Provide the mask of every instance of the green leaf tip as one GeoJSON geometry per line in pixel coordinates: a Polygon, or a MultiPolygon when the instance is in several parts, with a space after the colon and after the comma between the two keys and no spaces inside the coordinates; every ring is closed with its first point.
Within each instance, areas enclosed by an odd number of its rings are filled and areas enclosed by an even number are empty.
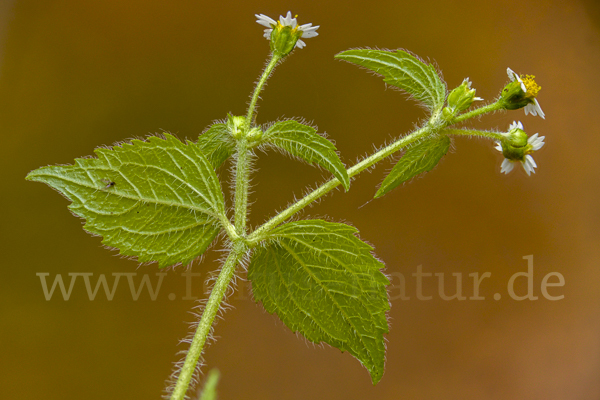
{"type": "Polygon", "coordinates": [[[404,182],[419,174],[432,170],[449,150],[451,142],[449,137],[444,135],[426,140],[407,150],[403,157],[396,164],[384,180],[374,197],[378,198],[390,192],[404,182]]]}
{"type": "Polygon", "coordinates": [[[217,388],[218,382],[220,378],[220,373],[218,369],[214,368],[209,371],[207,376],[205,384],[201,394],[198,400],[217,400],[217,388]]]}
{"type": "Polygon", "coordinates": [[[73,203],[68,206],[72,212],[86,220],[84,230],[103,237],[103,244],[119,249],[121,255],[137,257],[139,262],[158,262],[160,268],[178,264],[188,264],[205,251],[220,231],[219,220],[225,216],[223,197],[219,183],[212,166],[203,154],[199,146],[190,142],[185,143],[166,133],[163,138],[153,136],[144,141],[136,140],[114,146],[110,149],[100,148],[95,150],[96,158],[76,159],[74,165],[42,167],[29,173],[26,179],[45,183],[58,191],[73,203]]]}
{"type": "Polygon", "coordinates": [[[355,237],[357,230],[345,224],[328,222],[320,220],[304,220],[285,224],[271,231],[266,241],[255,250],[248,269],[248,277],[252,281],[254,297],[260,301],[268,312],[275,313],[292,331],[301,333],[310,341],[316,343],[324,342],[343,351],[347,351],[359,360],[368,370],[375,385],[384,373],[385,349],[383,334],[389,332],[385,313],[390,309],[386,289],[389,281],[380,270],[384,265],[371,254],[372,247],[355,237]]]}
{"type": "Polygon", "coordinates": [[[264,135],[263,142],[271,145],[291,155],[299,158],[310,164],[316,163],[332,173],[341,183],[346,191],[349,190],[350,182],[346,169],[336,153],[336,148],[334,144],[322,136],[316,133],[316,129],[294,120],[278,121],[268,128],[264,135]]]}
{"type": "Polygon", "coordinates": [[[433,65],[425,63],[413,55],[403,50],[392,51],[369,49],[353,49],[336,54],[335,58],[350,62],[368,69],[383,77],[385,83],[403,90],[416,100],[422,103],[432,112],[436,112],[442,109],[445,101],[447,89],[445,84],[433,65]]]}

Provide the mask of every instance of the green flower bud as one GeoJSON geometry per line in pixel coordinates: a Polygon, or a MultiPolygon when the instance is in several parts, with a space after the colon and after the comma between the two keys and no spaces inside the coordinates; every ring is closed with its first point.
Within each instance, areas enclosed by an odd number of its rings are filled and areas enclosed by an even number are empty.
{"type": "Polygon", "coordinates": [[[263,134],[262,130],[260,128],[256,127],[254,128],[253,128],[248,132],[247,137],[248,141],[252,143],[253,142],[257,142],[262,138],[263,134]]]}
{"type": "Polygon", "coordinates": [[[474,101],[481,101],[482,99],[478,97],[475,97],[476,90],[471,88],[471,83],[468,78],[463,80],[461,85],[452,90],[448,96],[447,103],[448,105],[442,111],[442,116],[445,120],[450,121],[459,113],[468,109],[474,101]]]}
{"type": "Polygon", "coordinates": [[[227,121],[226,125],[229,132],[235,139],[240,139],[243,134],[243,128],[246,122],[246,118],[242,116],[234,116],[228,113],[227,121]]]}
{"type": "Polygon", "coordinates": [[[448,107],[456,113],[463,111],[469,108],[474,100],[482,100],[475,96],[476,90],[471,88],[471,83],[468,78],[463,80],[461,85],[451,91],[448,97],[448,107]]]}
{"type": "Polygon", "coordinates": [[[455,117],[455,113],[452,108],[451,110],[449,107],[444,107],[442,111],[442,117],[446,120],[450,120],[455,117]]]}

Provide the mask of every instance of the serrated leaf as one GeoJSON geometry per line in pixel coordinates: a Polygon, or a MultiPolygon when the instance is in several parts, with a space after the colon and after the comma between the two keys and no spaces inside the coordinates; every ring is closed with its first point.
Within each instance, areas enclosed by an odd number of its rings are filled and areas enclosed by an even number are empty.
{"type": "Polygon", "coordinates": [[[384,77],[384,82],[405,91],[418,101],[422,102],[432,111],[438,111],[443,107],[446,95],[446,86],[433,65],[424,63],[409,53],[401,50],[393,51],[366,49],[358,49],[345,51],[336,55],[335,57],[364,67],[384,77]]]}
{"type": "Polygon", "coordinates": [[[305,220],[285,224],[271,231],[267,240],[255,250],[248,271],[255,298],[261,301],[268,312],[277,314],[292,331],[301,333],[309,340],[315,343],[325,342],[343,351],[348,351],[362,363],[370,373],[374,384],[381,379],[384,369],[385,349],[383,334],[389,332],[385,314],[389,307],[385,286],[390,283],[380,270],[384,266],[371,253],[372,247],[355,237],[357,229],[344,224],[327,222],[320,220],[305,220]]]}
{"type": "Polygon", "coordinates": [[[378,198],[386,194],[404,182],[421,173],[429,171],[435,167],[444,155],[448,152],[450,145],[450,139],[447,135],[427,140],[407,150],[404,155],[393,168],[383,182],[374,197],[378,198]]]}
{"type": "Polygon", "coordinates": [[[347,191],[349,189],[350,181],[346,169],[336,153],[336,147],[328,140],[317,134],[315,129],[309,126],[305,125],[293,120],[279,121],[274,124],[265,132],[263,142],[269,143],[286,152],[292,155],[300,158],[311,164],[316,163],[331,172],[342,184],[347,191]]]}
{"type": "Polygon", "coordinates": [[[46,183],[73,202],[69,207],[72,212],[86,220],[85,229],[91,233],[103,236],[103,244],[120,249],[121,255],[136,256],[140,262],[156,261],[162,267],[179,263],[186,264],[204,252],[219,232],[218,220],[224,213],[223,195],[213,168],[196,144],[189,142],[185,144],[169,134],[165,138],[151,137],[144,141],[136,140],[109,149],[101,148],[95,150],[97,158],[76,159],[74,165],[43,167],[31,172],[26,179],[46,183]]]}
{"type": "Polygon", "coordinates": [[[200,135],[197,143],[206,157],[213,166],[214,169],[218,169],[235,151],[235,144],[227,128],[226,124],[214,124],[204,133],[200,135]]]}

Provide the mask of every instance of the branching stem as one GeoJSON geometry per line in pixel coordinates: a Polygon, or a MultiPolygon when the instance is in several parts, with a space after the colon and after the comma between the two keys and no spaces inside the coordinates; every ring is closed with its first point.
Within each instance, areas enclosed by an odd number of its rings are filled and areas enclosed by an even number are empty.
{"type": "Polygon", "coordinates": [[[227,289],[235,273],[236,267],[248,248],[242,239],[245,237],[248,197],[249,173],[250,156],[247,135],[255,115],[256,104],[262,89],[280,59],[277,55],[271,53],[271,58],[264,70],[254,90],[248,110],[245,124],[242,135],[237,142],[237,159],[235,173],[235,207],[234,215],[235,235],[231,231],[231,224],[223,223],[228,235],[233,242],[233,246],[220,272],[201,317],[198,327],[194,335],[170,400],[183,400],[187,391],[213,322],[222,302],[227,289]]]}
{"type": "MultiPolygon", "coordinates": [[[[269,231],[298,212],[342,183],[337,178],[333,178],[322,185],[256,229],[248,238],[248,245],[253,246],[260,242],[269,231]]],[[[433,129],[429,124],[400,139],[371,155],[347,170],[349,177],[353,177],[408,145],[433,133],[433,129]]]]}
{"type": "MultiPolygon", "coordinates": [[[[363,160],[346,171],[351,178],[412,143],[437,132],[441,128],[437,114],[425,126],[398,140],[363,160]]],[[[260,242],[269,231],[333,189],[342,183],[337,178],[333,178],[322,185],[256,229],[248,238],[248,243],[251,247],[260,242]]],[[[470,112],[462,114],[454,119],[450,124],[455,124],[474,117],[501,109],[500,103],[496,102],[489,105],[481,107],[470,112]]],[[[478,132],[472,134],[477,134],[482,131],[470,131],[452,130],[452,134],[461,134],[457,132],[478,132]]],[[[500,136],[489,131],[488,137],[500,136]]]]}
{"type": "MultiPolygon", "coordinates": [[[[263,87],[281,58],[271,53],[271,57],[255,88],[248,110],[242,137],[237,140],[237,150],[235,202],[235,227],[236,235],[231,234],[231,228],[226,230],[234,244],[218,277],[200,321],[170,400],[183,400],[212,324],[225,294],[227,288],[234,275],[236,267],[246,251],[261,242],[271,230],[313,202],[337,187],[341,182],[336,178],[331,179],[256,229],[251,235],[246,236],[250,151],[247,135],[253,122],[257,100],[263,87]]],[[[501,134],[474,130],[447,129],[447,125],[452,125],[480,115],[502,109],[497,102],[463,114],[445,124],[441,121],[438,113],[423,127],[400,139],[371,155],[347,170],[350,179],[403,148],[428,136],[441,131],[445,134],[483,136],[500,140],[501,134]]]]}

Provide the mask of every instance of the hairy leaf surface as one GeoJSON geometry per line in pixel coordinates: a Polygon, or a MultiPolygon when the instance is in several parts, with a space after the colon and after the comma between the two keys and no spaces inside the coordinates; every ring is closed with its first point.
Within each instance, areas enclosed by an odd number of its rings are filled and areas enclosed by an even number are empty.
{"type": "Polygon", "coordinates": [[[301,333],[309,340],[315,343],[325,342],[343,351],[348,351],[362,363],[370,372],[373,383],[377,383],[381,378],[384,368],[385,348],[383,334],[389,332],[385,314],[389,307],[385,286],[390,283],[380,270],[384,266],[371,253],[372,248],[355,236],[357,229],[344,224],[327,222],[320,220],[304,220],[285,224],[273,230],[264,244],[256,248],[249,267],[248,276],[252,283],[255,298],[261,301],[268,312],[277,314],[292,331],[301,333]]]}
{"type": "Polygon", "coordinates": [[[345,51],[336,55],[335,57],[364,67],[384,77],[384,82],[405,91],[418,101],[422,102],[432,111],[438,111],[443,107],[446,95],[446,86],[433,65],[424,63],[412,55],[402,50],[390,51],[367,49],[358,49],[345,51]]]}
{"type": "Polygon", "coordinates": [[[204,133],[200,135],[197,143],[206,157],[213,166],[214,170],[218,168],[235,152],[235,142],[228,131],[226,124],[214,124],[204,133]]]}
{"type": "Polygon", "coordinates": [[[310,164],[316,163],[331,172],[342,184],[347,191],[349,189],[350,181],[345,168],[338,156],[336,152],[336,147],[328,140],[317,134],[315,129],[309,126],[305,125],[293,120],[288,120],[275,123],[265,132],[263,142],[269,143],[286,152],[294,156],[301,158],[310,164]]]}
{"type": "Polygon", "coordinates": [[[449,136],[443,136],[427,140],[409,149],[393,168],[383,182],[374,197],[377,198],[383,196],[404,182],[421,173],[429,171],[435,167],[444,155],[448,152],[451,143],[449,136]]]}
{"type": "Polygon", "coordinates": [[[97,158],[76,159],[74,165],[42,167],[31,172],[26,179],[47,183],[73,202],[69,207],[76,214],[86,220],[85,229],[90,232],[102,236],[104,244],[118,248],[123,255],[136,256],[140,262],[156,261],[162,267],[179,263],[186,264],[204,252],[219,232],[218,218],[224,215],[223,198],[219,183],[212,166],[197,145],[189,142],[185,144],[169,134],[165,138],[151,137],[144,141],[136,140],[109,149],[101,148],[95,150],[97,158]]]}

